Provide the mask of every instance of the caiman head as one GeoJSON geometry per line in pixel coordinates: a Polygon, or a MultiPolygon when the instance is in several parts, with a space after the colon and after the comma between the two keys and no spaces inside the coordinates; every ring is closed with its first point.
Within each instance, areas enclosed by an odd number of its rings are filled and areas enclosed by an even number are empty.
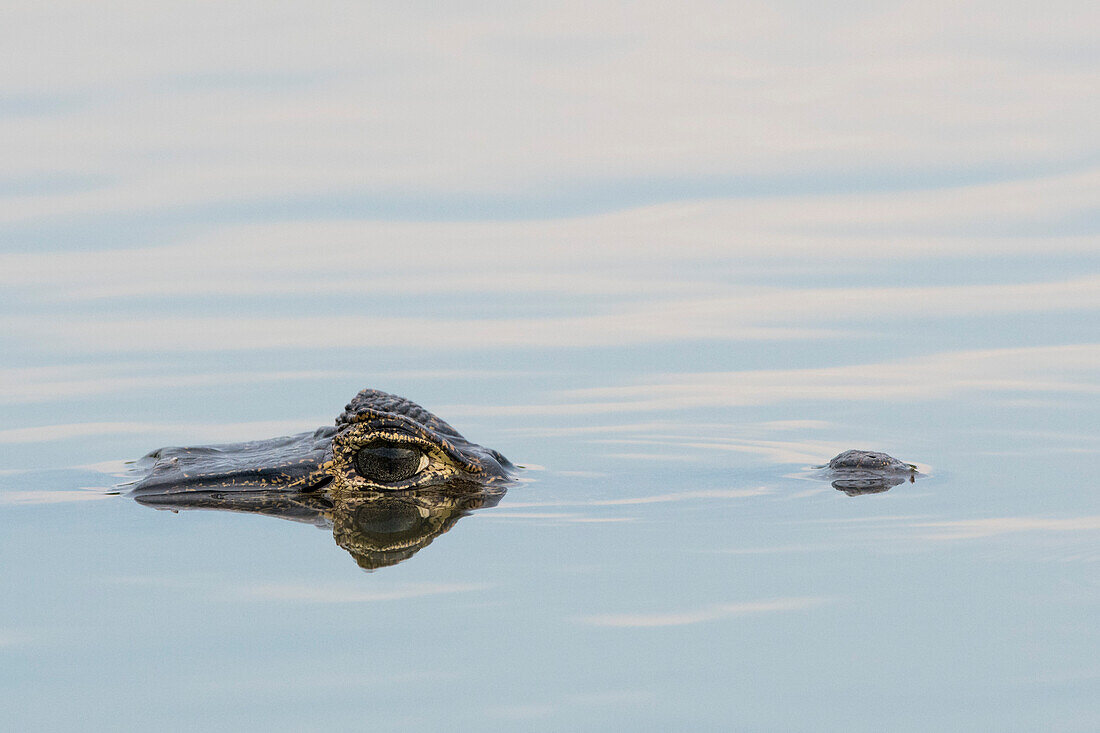
{"type": "Polygon", "coordinates": [[[848,450],[837,455],[826,464],[817,468],[826,470],[834,488],[850,496],[855,496],[885,492],[892,488],[905,482],[913,482],[920,474],[914,464],[907,464],[883,452],[860,450],[848,450]]]}
{"type": "Polygon", "coordinates": [[[360,391],[337,418],[334,427],[322,427],[311,433],[243,443],[208,446],[162,448],[147,455],[137,466],[148,473],[134,484],[131,493],[137,497],[212,491],[280,490],[307,492],[324,489],[330,496],[375,491],[409,491],[460,484],[481,485],[507,481],[514,466],[498,452],[469,442],[447,423],[415,403],[395,395],[371,389],[360,391]]]}
{"type": "Polygon", "coordinates": [[[322,427],[311,433],[252,442],[210,446],[162,448],[147,455],[137,466],[146,472],[129,491],[138,502],[162,509],[215,509],[262,514],[331,527],[338,545],[349,551],[362,567],[370,569],[394,564],[410,557],[472,510],[495,505],[506,491],[514,466],[498,452],[471,443],[444,421],[407,399],[375,390],[363,390],[347,405],[333,427],[322,427]]]}

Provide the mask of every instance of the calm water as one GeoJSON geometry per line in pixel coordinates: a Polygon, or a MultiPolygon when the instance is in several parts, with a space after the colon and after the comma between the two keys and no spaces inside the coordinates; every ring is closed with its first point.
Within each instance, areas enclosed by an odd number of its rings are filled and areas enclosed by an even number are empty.
{"type": "Polygon", "coordinates": [[[669,252],[580,267],[573,252],[543,251],[559,274],[519,245],[499,272],[454,256],[445,272],[424,275],[416,248],[397,255],[368,237],[343,253],[345,273],[367,273],[355,285],[328,290],[329,270],[290,250],[207,252],[199,248],[25,256],[25,271],[49,270],[50,292],[16,291],[22,304],[5,341],[0,620],[4,717],[13,729],[68,727],[403,727],[814,729],[1029,729],[1090,730],[1097,721],[1096,611],[1100,521],[1093,476],[1100,447],[1096,287],[1073,289],[1098,262],[1090,256],[1051,257],[1045,265],[1066,279],[1036,282],[1029,255],[967,259],[866,254],[855,261],[743,255],[720,247],[682,260],[669,252]],[[329,424],[349,397],[367,384],[404,394],[429,406],[472,438],[529,467],[496,507],[475,511],[406,562],[367,573],[322,528],[244,513],[157,511],[104,492],[122,480],[123,462],[161,445],[270,437],[329,424]],[[920,465],[928,476],[880,494],[849,497],[807,470],[847,447],[879,448],[920,465]],[[256,263],[303,292],[207,292],[198,276],[162,294],[145,285],[163,257],[178,275],[256,263]],[[446,285],[413,294],[400,288],[422,276],[446,285]],[[100,278],[131,294],[82,293],[100,278]]]}
{"type": "Polygon", "coordinates": [[[0,190],[0,730],[826,730],[1100,730],[1100,507],[1095,468],[1100,458],[1100,169],[1096,168],[1096,25],[1054,9],[1045,20],[1000,3],[950,20],[898,7],[880,14],[854,6],[803,25],[760,6],[627,18],[583,10],[347,10],[338,17],[286,9],[214,17],[188,4],[163,15],[14,9],[4,40],[24,63],[0,71],[0,128],[7,140],[0,190]],[[327,426],[361,387],[404,394],[526,469],[498,503],[471,512],[405,562],[365,572],[325,526],[245,513],[153,510],[116,491],[131,461],[160,446],[262,439],[327,426]],[[883,493],[848,497],[809,468],[848,448],[878,449],[919,465],[924,476],[883,493]]]}

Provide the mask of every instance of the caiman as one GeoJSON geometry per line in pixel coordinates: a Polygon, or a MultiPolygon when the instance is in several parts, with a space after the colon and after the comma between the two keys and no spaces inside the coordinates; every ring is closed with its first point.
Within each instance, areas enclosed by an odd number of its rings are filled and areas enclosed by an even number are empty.
{"type": "Polygon", "coordinates": [[[815,467],[826,470],[834,488],[852,496],[884,492],[907,481],[912,482],[920,475],[916,465],[905,463],[887,454],[881,452],[861,450],[848,450],[836,456],[824,465],[815,467]]]}
{"type": "Polygon", "coordinates": [[[251,442],[209,446],[161,448],[146,455],[136,466],[144,474],[129,491],[139,503],[162,509],[213,509],[257,513],[331,527],[337,544],[350,552],[362,568],[372,569],[398,563],[416,553],[472,510],[495,505],[503,496],[516,468],[501,454],[468,441],[451,426],[409,399],[367,388],[356,395],[336,419],[335,425],[296,435],[251,442]]]}

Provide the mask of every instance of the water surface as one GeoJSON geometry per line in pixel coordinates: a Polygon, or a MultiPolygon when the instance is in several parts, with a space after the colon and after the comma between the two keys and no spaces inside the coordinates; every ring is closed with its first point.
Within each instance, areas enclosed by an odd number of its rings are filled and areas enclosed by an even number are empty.
{"type": "MultiPolygon", "coordinates": [[[[823,714],[845,728],[1088,728],[1095,719],[1098,509],[1091,477],[1099,446],[1094,288],[1075,292],[1081,255],[1064,260],[1074,277],[1040,283],[1027,269],[969,267],[942,285],[951,258],[879,256],[837,266],[781,256],[740,269],[741,255],[715,250],[675,264],[625,263],[616,273],[556,281],[522,258],[533,274],[516,284],[500,272],[491,291],[461,288],[462,268],[437,293],[329,291],[317,281],[308,298],[288,293],[154,294],[88,294],[52,287],[11,319],[36,322],[36,329],[9,334],[4,428],[2,616],[6,717],[19,727],[142,725],[192,727],[412,726],[576,728],[814,728],[823,714]],[[528,467],[496,506],[475,510],[406,561],[368,573],[335,544],[328,529],[245,513],[157,511],[104,491],[122,480],[123,463],[161,445],[265,438],[327,425],[357,389],[367,384],[404,394],[427,405],[470,437],[528,467]],[[848,497],[808,469],[849,446],[882,450],[921,465],[925,477],[878,494],[848,497]],[[1071,301],[1016,297],[1044,288],[1071,301]]],[[[347,250],[365,271],[377,249],[347,250]]],[[[144,272],[106,273],[143,288],[144,272]]],[[[79,254],[94,267],[111,252],[79,254]]],[[[420,276],[392,265],[390,280],[420,276]]]]}
{"type": "Polygon", "coordinates": [[[1096,11],[1062,2],[1042,18],[1013,3],[945,9],[838,7],[806,24],[803,13],[701,3],[690,12],[555,9],[273,11],[192,8],[107,14],[81,4],[61,13],[20,7],[6,25],[15,63],[0,73],[0,125],[8,145],[0,189],[0,729],[313,730],[1100,730],[1097,460],[1100,456],[1100,173],[1095,165],[1096,11]],[[129,462],[158,447],[262,439],[326,426],[364,386],[405,395],[525,468],[507,493],[462,516],[412,556],[365,571],[316,514],[297,521],[229,511],[158,511],[116,491],[129,462]],[[922,477],[875,494],[847,496],[810,469],[849,447],[884,451],[921,467],[922,477]]]}

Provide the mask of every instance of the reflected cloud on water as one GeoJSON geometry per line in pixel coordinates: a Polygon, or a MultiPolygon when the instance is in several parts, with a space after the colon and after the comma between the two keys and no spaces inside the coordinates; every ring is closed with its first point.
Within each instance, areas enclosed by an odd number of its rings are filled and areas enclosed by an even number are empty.
{"type": "Polygon", "coordinates": [[[580,623],[596,626],[627,628],[637,628],[679,626],[708,622],[740,615],[802,610],[823,604],[827,599],[816,597],[795,597],[760,601],[720,604],[687,610],[665,613],[600,614],[577,619],[580,623]]]}

